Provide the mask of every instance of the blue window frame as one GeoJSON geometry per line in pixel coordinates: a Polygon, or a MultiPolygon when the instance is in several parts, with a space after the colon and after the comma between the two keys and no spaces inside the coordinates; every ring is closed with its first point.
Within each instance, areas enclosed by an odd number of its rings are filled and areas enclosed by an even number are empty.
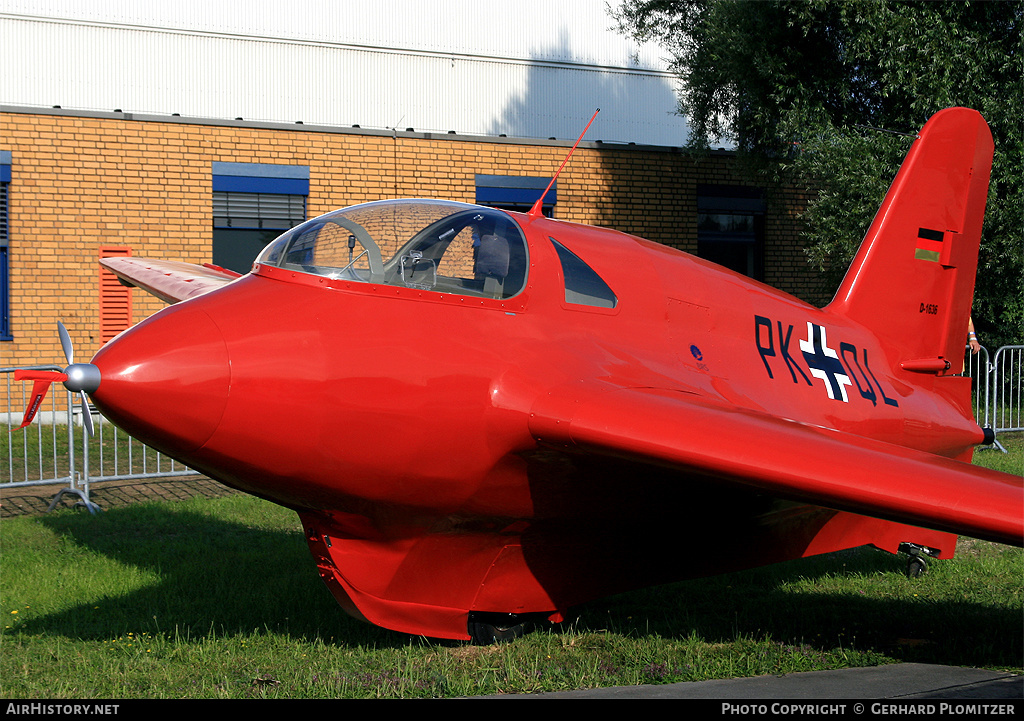
{"type": "Polygon", "coordinates": [[[258,253],[284,231],[306,221],[306,201],[309,190],[309,168],[304,166],[214,162],[212,168],[213,212],[213,248],[212,259],[214,264],[242,273],[248,272],[258,253]]]}
{"type": "MultiPolygon", "coordinates": [[[[476,204],[518,212],[528,212],[540,197],[550,181],[550,178],[518,176],[483,175],[478,174],[475,178],[476,192],[476,204]]],[[[544,197],[543,214],[550,217],[557,202],[557,180],[544,197]]]]}

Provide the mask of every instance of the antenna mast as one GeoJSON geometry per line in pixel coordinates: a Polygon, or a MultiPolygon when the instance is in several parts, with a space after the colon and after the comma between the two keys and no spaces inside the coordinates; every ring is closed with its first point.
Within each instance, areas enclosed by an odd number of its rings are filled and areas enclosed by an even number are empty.
{"type": "Polygon", "coordinates": [[[601,108],[597,108],[590,120],[549,183],[540,197],[535,203],[529,213],[529,217],[533,218],[542,215],[543,200],[555,182],[558,176],[569,160],[599,112],[601,108]]]}

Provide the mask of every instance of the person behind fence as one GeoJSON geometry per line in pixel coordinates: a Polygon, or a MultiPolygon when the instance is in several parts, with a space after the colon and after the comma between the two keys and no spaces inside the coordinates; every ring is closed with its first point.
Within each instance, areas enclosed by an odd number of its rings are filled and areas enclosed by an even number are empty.
{"type": "Polygon", "coordinates": [[[977,354],[981,347],[976,334],[973,322],[973,318],[969,316],[968,333],[968,345],[970,346],[972,354],[977,354]]]}

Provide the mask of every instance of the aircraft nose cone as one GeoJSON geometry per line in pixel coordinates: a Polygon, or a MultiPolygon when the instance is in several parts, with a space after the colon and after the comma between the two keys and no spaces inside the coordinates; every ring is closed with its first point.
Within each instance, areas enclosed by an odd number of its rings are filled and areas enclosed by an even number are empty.
{"type": "Polygon", "coordinates": [[[137,439],[185,462],[187,454],[202,447],[218,427],[226,405],[230,386],[230,362],[225,342],[219,329],[204,311],[188,303],[169,307],[111,341],[98,352],[92,361],[101,373],[101,382],[90,398],[107,418],[137,439]]]}

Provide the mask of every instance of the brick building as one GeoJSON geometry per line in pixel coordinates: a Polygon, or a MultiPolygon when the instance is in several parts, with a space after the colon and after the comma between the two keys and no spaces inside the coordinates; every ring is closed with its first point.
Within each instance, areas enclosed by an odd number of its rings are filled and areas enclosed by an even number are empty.
{"type": "MultiPolygon", "coordinates": [[[[110,336],[161,308],[162,302],[104,279],[97,259],[106,253],[216,263],[244,272],[260,248],[284,229],[338,207],[392,197],[430,197],[525,209],[537,198],[571,146],[571,142],[230,121],[3,106],[0,111],[0,147],[3,172],[5,235],[2,242],[4,323],[0,335],[0,366],[61,361],[55,321],[64,320],[82,356],[87,358],[110,336]]],[[[735,156],[725,151],[694,158],[675,148],[583,142],[557,183],[546,211],[560,219],[621,230],[714,259],[798,296],[811,297],[815,280],[799,246],[796,213],[803,199],[794,191],[751,187],[735,169],[735,156]]]]}
{"type": "Polygon", "coordinates": [[[63,319],[84,358],[117,332],[159,309],[162,303],[101,273],[98,258],[109,253],[213,263],[244,272],[260,249],[285,229],[337,207],[392,197],[432,197],[526,210],[541,193],[596,106],[602,111],[557,186],[545,210],[557,218],[622,230],[699,254],[812,301],[815,276],[803,258],[796,215],[803,201],[796,192],[750,186],[725,150],[696,159],[682,152],[689,126],[676,112],[675,80],[660,49],[617,34],[602,0],[512,0],[497,5],[469,0],[395,0],[391,3],[341,4],[332,0],[248,0],[243,4],[188,0],[171,3],[124,3],[117,0],[11,0],[0,8],[0,191],[0,366],[63,362],[54,324],[63,319]]]}

